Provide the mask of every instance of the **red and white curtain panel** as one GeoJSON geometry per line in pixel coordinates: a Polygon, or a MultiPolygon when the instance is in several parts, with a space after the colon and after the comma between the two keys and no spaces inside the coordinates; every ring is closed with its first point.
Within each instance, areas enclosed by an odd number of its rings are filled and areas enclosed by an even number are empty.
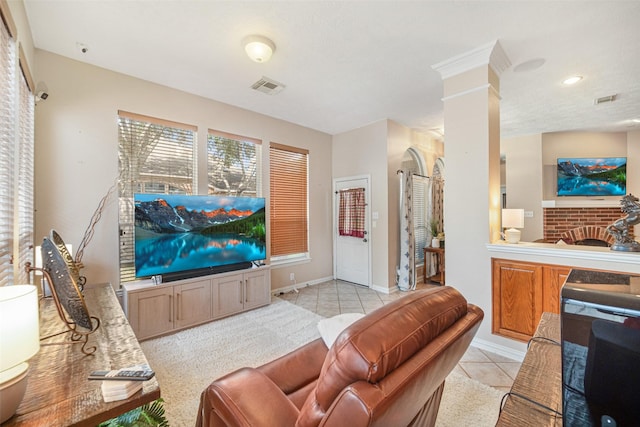
{"type": "Polygon", "coordinates": [[[349,236],[359,238],[364,238],[365,234],[365,209],[366,205],[365,198],[365,188],[352,188],[339,191],[339,204],[338,227],[339,235],[344,236],[349,236]]]}

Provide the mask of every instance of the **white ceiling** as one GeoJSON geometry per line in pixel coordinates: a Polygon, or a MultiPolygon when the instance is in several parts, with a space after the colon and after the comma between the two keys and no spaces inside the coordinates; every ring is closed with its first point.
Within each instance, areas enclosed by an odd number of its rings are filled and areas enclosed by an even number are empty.
{"type": "Polygon", "coordinates": [[[334,135],[387,118],[423,132],[443,128],[442,78],[431,66],[498,39],[512,64],[501,76],[501,125],[503,137],[567,130],[627,131],[640,129],[640,95],[640,1],[315,1],[254,2],[201,0],[24,0],[36,47],[71,58],[285,120],[334,135]],[[271,61],[261,64],[248,60],[240,41],[249,34],[267,35],[277,46],[271,61]],[[249,88],[263,75],[287,85],[283,92],[271,96],[249,88]],[[545,63],[535,70],[517,72],[519,64],[538,59],[545,63]],[[560,81],[574,73],[585,77],[574,87],[563,87],[560,81]],[[594,98],[617,94],[615,102],[595,105],[594,98]],[[87,45],[88,52],[82,54],[77,44],[87,45]]]}

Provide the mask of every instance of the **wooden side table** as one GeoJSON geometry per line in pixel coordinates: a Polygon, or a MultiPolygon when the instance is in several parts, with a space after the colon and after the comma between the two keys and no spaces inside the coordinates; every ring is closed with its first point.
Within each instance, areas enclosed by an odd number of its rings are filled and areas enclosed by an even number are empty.
{"type": "Polygon", "coordinates": [[[423,248],[425,264],[424,267],[424,281],[426,284],[428,280],[437,282],[441,285],[445,284],[445,248],[436,248],[427,246],[423,248]],[[431,254],[431,253],[435,254],[436,258],[437,272],[433,275],[427,278],[427,254],[431,254]]]}
{"type": "Polygon", "coordinates": [[[561,349],[559,344],[561,339],[560,322],[560,315],[551,313],[545,312],[542,317],[511,389],[512,395],[508,396],[506,400],[496,426],[501,427],[557,427],[562,426],[562,396],[561,349]]]}
{"type": "MultiPolygon", "coordinates": [[[[2,427],[27,426],[71,426],[94,427],[100,423],[147,403],[160,398],[160,388],[156,378],[144,382],[143,389],[126,399],[108,403],[104,402],[101,390],[101,381],[91,381],[86,378],[93,370],[111,370],[141,364],[149,364],[125,316],[110,284],[85,286],[84,297],[90,315],[100,318],[101,326],[89,336],[88,347],[97,346],[96,352],[90,355],[83,355],[78,344],[50,344],[54,342],[70,342],[68,333],[43,341],[39,352],[31,359],[25,396],[15,415],[4,423],[2,427]]],[[[64,329],[51,298],[41,301],[40,321],[42,337],[64,329]]]]}

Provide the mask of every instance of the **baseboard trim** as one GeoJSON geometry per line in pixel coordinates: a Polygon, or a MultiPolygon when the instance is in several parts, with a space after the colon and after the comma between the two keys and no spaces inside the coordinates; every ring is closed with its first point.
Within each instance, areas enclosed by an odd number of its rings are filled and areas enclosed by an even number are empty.
{"type": "Polygon", "coordinates": [[[296,283],[296,284],[278,288],[272,290],[272,295],[275,296],[281,295],[292,291],[296,291],[302,288],[315,285],[333,280],[332,276],[321,278],[306,282],[296,283]]]}
{"type": "Polygon", "coordinates": [[[522,362],[524,359],[526,352],[519,351],[509,347],[504,346],[488,341],[482,339],[474,338],[471,344],[479,349],[494,353],[502,356],[522,362]]]}

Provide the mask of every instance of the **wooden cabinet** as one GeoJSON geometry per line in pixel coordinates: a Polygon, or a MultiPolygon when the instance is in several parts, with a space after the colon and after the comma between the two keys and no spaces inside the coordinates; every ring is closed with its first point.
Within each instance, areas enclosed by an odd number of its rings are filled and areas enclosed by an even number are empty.
{"type": "Polygon", "coordinates": [[[502,260],[493,260],[492,275],[493,301],[493,315],[492,332],[501,335],[521,340],[528,340],[533,334],[542,314],[543,296],[542,283],[543,275],[542,266],[523,262],[502,260]]]}
{"type": "Polygon", "coordinates": [[[543,307],[542,311],[559,314],[560,312],[560,293],[563,285],[572,268],[565,266],[545,265],[543,268],[543,307]]]}
{"type": "Polygon", "coordinates": [[[154,286],[150,280],[123,284],[124,292],[125,306],[131,326],[139,340],[151,338],[254,308],[270,304],[270,273],[268,265],[260,268],[248,270],[244,272],[233,272],[172,282],[154,286]]]}
{"type": "Polygon", "coordinates": [[[560,314],[560,290],[572,267],[501,259],[492,259],[492,333],[524,341],[528,341],[534,334],[543,312],[560,314]]]}
{"type": "Polygon", "coordinates": [[[174,311],[173,298],[173,287],[162,287],[155,289],[150,289],[143,292],[138,292],[127,294],[128,298],[127,305],[129,322],[137,337],[141,339],[162,334],[172,330],[174,326],[173,315],[174,311]]]}
{"type": "Polygon", "coordinates": [[[246,273],[232,275],[213,279],[212,282],[212,291],[214,295],[212,299],[213,313],[215,317],[222,317],[267,304],[270,300],[270,284],[269,277],[258,271],[251,271],[246,273]]]}
{"type": "Polygon", "coordinates": [[[243,290],[244,274],[237,274],[213,279],[213,284],[212,291],[214,295],[212,302],[214,316],[219,317],[227,316],[233,314],[243,311],[244,307],[243,300],[243,290]]]}
{"type": "Polygon", "coordinates": [[[249,272],[244,274],[244,308],[245,310],[264,305],[270,301],[270,280],[263,274],[256,272],[249,272]]]}
{"type": "Polygon", "coordinates": [[[174,292],[174,307],[175,313],[174,328],[184,328],[193,325],[205,322],[212,318],[211,303],[211,285],[210,280],[199,280],[197,281],[173,286],[174,292]]]}

